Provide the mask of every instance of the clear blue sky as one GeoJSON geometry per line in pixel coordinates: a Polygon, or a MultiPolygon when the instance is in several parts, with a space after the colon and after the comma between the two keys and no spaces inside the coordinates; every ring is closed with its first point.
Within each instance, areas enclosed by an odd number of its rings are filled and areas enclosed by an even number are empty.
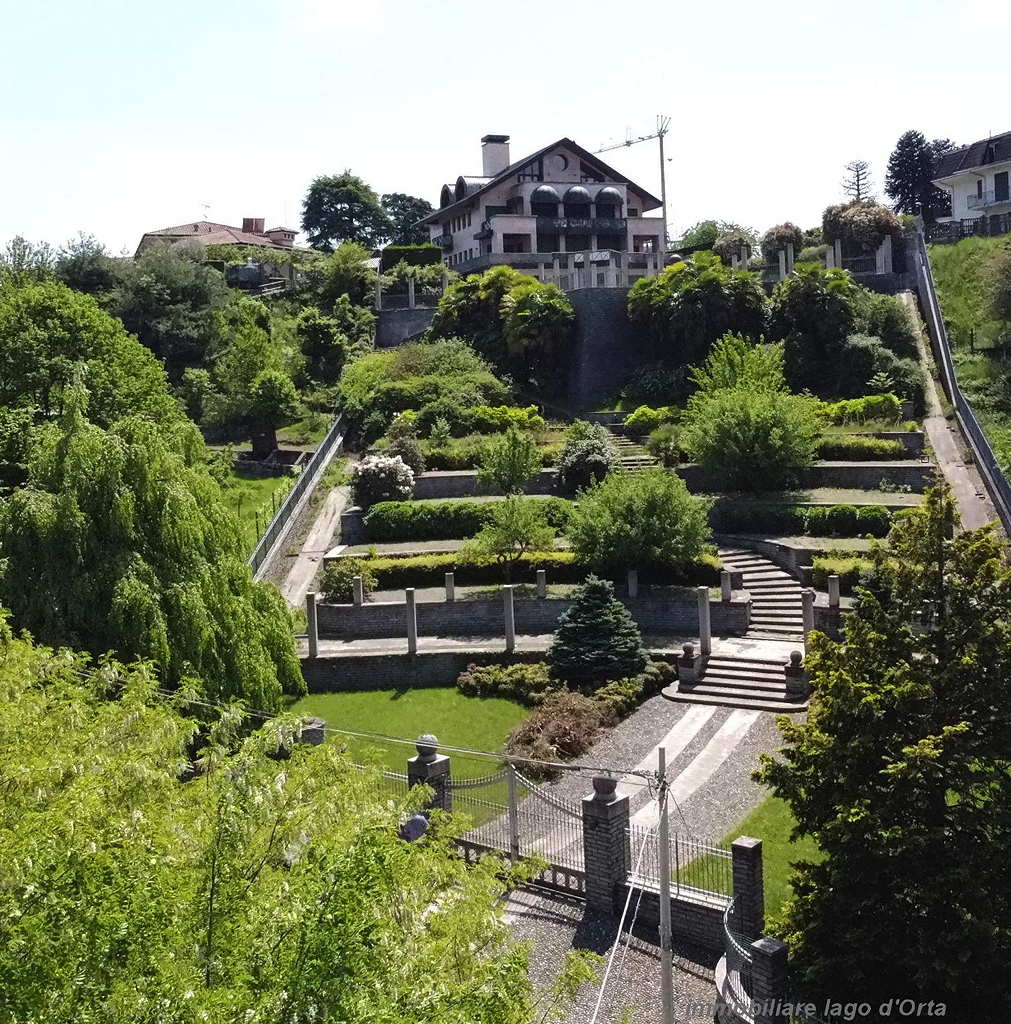
{"type": "MultiPolygon", "coordinates": [[[[51,0],[47,3],[0,0],[6,104],[0,123],[0,244],[16,234],[57,244],[81,230],[95,234],[115,252],[134,248],[142,231],[200,218],[206,201],[210,219],[236,224],[245,214],[298,225],[301,198],[314,175],[352,168],[380,191],[404,191],[436,201],[442,181],[480,170],[479,138],[486,133],[510,133],[514,158],[565,135],[592,149],[607,141],[650,132],[659,111],[673,117],[667,164],[672,232],[710,215],[764,228],[785,219],[814,225],[826,203],[838,200],[843,164],[854,157],[868,159],[879,191],[888,154],[901,131],[912,127],[961,142],[1011,129],[1007,62],[996,53],[1011,29],[1011,4],[994,0],[852,0],[842,3],[814,0],[614,3],[515,0],[492,4],[442,0],[174,0],[51,0]]],[[[605,156],[624,173],[659,191],[655,142],[605,156]]]]}

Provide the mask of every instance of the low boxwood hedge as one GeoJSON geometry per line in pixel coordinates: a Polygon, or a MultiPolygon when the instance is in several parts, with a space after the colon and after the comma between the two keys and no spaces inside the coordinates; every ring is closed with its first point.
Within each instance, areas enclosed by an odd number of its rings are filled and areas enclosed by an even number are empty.
{"type": "Polygon", "coordinates": [[[715,531],[729,533],[764,533],[783,536],[798,535],[852,537],[868,535],[882,538],[889,532],[893,517],[891,512],[882,506],[865,506],[857,507],[850,505],[812,506],[741,501],[736,498],[718,498],[710,513],[710,523],[715,531]]]}
{"type": "MultiPolygon", "coordinates": [[[[390,543],[412,541],[463,539],[475,536],[493,515],[494,503],[459,501],[431,502],[400,501],[376,503],[364,518],[367,543],[390,543]]],[[[546,521],[557,530],[565,530],[571,515],[572,503],[562,498],[534,498],[543,509],[546,521]]]]}
{"type": "Polygon", "coordinates": [[[818,448],[820,458],[828,460],[855,461],[870,461],[903,459],[907,457],[905,446],[900,441],[877,438],[867,435],[842,435],[824,437],[818,448]]]}
{"type": "MultiPolygon", "coordinates": [[[[493,558],[474,556],[458,553],[423,555],[406,558],[384,557],[369,559],[367,564],[377,579],[377,590],[397,590],[411,588],[443,586],[445,573],[454,571],[456,584],[460,586],[500,584],[505,580],[503,566],[493,558]]],[[[591,567],[579,561],[572,551],[529,552],[514,563],[512,575],[514,582],[533,582],[537,570],[545,569],[549,583],[581,583],[591,571],[591,567]]],[[[668,586],[718,586],[720,579],[721,563],[715,555],[704,555],[698,561],[681,565],[639,568],[639,581],[645,585],[668,586]]]]}

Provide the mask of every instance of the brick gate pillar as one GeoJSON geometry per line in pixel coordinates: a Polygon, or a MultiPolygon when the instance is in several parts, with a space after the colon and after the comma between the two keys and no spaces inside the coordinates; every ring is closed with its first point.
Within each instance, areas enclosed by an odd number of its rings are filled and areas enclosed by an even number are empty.
{"type": "Polygon", "coordinates": [[[594,792],[582,799],[582,826],[587,905],[589,909],[611,915],[621,901],[619,886],[626,882],[631,865],[629,833],[629,797],[617,792],[617,779],[607,776],[596,776],[593,780],[594,792]]]}

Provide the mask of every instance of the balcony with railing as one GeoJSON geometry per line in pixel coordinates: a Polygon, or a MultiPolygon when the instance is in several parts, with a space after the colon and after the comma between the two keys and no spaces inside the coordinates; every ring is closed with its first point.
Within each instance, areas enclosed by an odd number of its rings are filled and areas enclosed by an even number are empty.
{"type": "Polygon", "coordinates": [[[994,190],[985,190],[974,195],[967,196],[967,208],[971,210],[986,209],[992,206],[1011,204],[1011,196],[1007,190],[996,191],[994,190]]]}
{"type": "Polygon", "coordinates": [[[624,234],[627,229],[627,222],[626,218],[608,217],[537,217],[537,230],[545,234],[568,233],[589,233],[612,234],[619,233],[624,234]]]}

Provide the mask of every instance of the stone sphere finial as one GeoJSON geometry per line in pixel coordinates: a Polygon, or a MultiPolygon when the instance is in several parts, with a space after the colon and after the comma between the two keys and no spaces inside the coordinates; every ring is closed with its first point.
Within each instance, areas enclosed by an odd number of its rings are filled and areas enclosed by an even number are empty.
{"type": "Polygon", "coordinates": [[[802,652],[795,650],[790,653],[790,665],[795,668],[800,668],[803,658],[802,652]]]}
{"type": "Polygon", "coordinates": [[[437,757],[438,751],[438,739],[434,734],[426,733],[418,737],[415,744],[418,755],[426,762],[431,762],[437,757]]]}
{"type": "Polygon", "coordinates": [[[685,643],[683,646],[683,655],[686,659],[690,659],[694,658],[694,645],[691,643],[685,643]]]}
{"type": "Polygon", "coordinates": [[[617,788],[618,780],[613,774],[609,774],[595,775],[592,780],[596,800],[610,800],[614,795],[617,788]]]}

